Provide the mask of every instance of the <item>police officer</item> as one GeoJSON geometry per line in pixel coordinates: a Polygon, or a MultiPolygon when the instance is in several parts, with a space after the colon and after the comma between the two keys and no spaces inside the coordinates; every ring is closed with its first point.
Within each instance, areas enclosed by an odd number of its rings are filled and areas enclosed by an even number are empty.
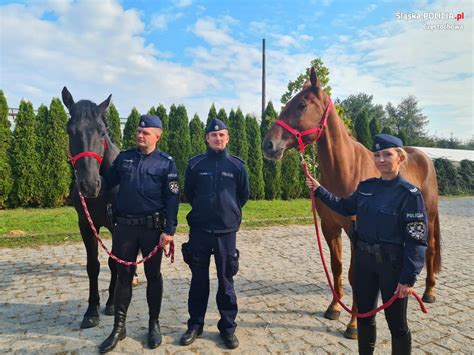
{"type": "MultiPolygon", "coordinates": [[[[120,153],[114,162],[104,181],[108,190],[120,183],[115,214],[116,224],[113,235],[113,253],[124,261],[135,262],[140,248],[143,256],[148,255],[159,242],[164,246],[172,242],[176,227],[179,200],[176,164],[172,157],[156,148],[162,133],[162,122],[157,116],[142,115],[136,133],[136,141],[137,147],[120,153]]],[[[161,345],[162,339],[159,322],[163,288],[163,283],[161,271],[162,249],[143,265],[147,281],[147,300],[149,312],[148,344],[151,349],[161,345]]],[[[112,334],[98,347],[101,354],[110,351],[126,336],[125,324],[127,311],[132,295],[131,283],[136,267],[118,263],[118,277],[115,293],[115,316],[112,334]]]]}
{"type": "Polygon", "coordinates": [[[191,268],[192,276],[188,302],[188,309],[190,317],[188,321],[188,328],[180,340],[181,345],[189,345],[202,333],[209,295],[209,268],[211,254],[214,254],[218,279],[218,290],[216,299],[221,318],[218,323],[218,328],[227,348],[233,349],[238,347],[239,343],[234,333],[237,325],[235,321],[238,309],[233,277],[238,272],[239,258],[239,253],[236,247],[236,233],[240,227],[242,217],[241,210],[249,197],[249,184],[245,164],[241,159],[228,153],[226,149],[229,138],[227,127],[221,120],[215,118],[209,124],[206,130],[207,152],[190,159],[187,167],[184,191],[186,199],[190,202],[192,208],[186,218],[190,227],[189,243],[184,244],[183,253],[184,258],[191,268]]]}
{"type": "MultiPolygon", "coordinates": [[[[355,277],[354,294],[359,313],[368,312],[376,307],[379,290],[385,303],[395,292],[399,292],[399,298],[384,312],[392,336],[392,354],[411,354],[411,335],[407,322],[407,296],[413,292],[413,285],[424,264],[425,252],[427,245],[427,215],[421,191],[399,175],[400,165],[408,158],[401,140],[391,135],[380,134],[375,136],[373,148],[375,165],[381,174],[381,178],[373,178],[360,182],[355,192],[346,198],[339,198],[324,188],[314,179],[307,178],[307,184],[324,203],[335,211],[345,216],[357,215],[356,228],[358,238],[355,242],[355,277]]],[[[358,318],[358,345],[360,354],[372,354],[375,348],[376,336],[375,316],[365,318],[358,318]]]]}

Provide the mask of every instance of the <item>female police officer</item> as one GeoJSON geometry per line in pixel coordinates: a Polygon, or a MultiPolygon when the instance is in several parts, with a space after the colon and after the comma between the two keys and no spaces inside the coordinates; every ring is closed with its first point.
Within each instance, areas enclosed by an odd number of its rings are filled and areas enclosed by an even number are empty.
{"type": "MultiPolygon", "coordinates": [[[[409,354],[411,350],[411,334],[406,320],[407,304],[407,296],[412,293],[415,281],[424,264],[424,259],[427,242],[427,221],[425,205],[420,191],[399,175],[400,166],[407,158],[401,139],[385,134],[375,135],[373,150],[375,165],[381,174],[381,178],[373,178],[361,182],[354,193],[346,198],[340,198],[328,191],[312,178],[306,178],[307,184],[324,203],[337,212],[346,216],[357,215],[356,228],[358,239],[355,243],[355,278],[354,293],[359,312],[367,312],[375,308],[377,304],[379,290],[385,303],[395,292],[399,292],[399,298],[384,312],[391,333],[393,354],[409,354]]],[[[360,354],[373,354],[376,338],[375,316],[365,318],[358,318],[358,345],[360,354]]]]}

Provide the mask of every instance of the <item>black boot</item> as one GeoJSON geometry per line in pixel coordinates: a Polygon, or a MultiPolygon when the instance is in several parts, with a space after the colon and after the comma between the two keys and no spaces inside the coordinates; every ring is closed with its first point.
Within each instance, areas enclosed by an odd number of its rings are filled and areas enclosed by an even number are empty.
{"type": "Polygon", "coordinates": [[[376,324],[369,324],[362,322],[358,321],[358,326],[357,330],[358,336],[358,349],[360,355],[372,355],[374,352],[376,340],[376,324]]]}
{"type": "Polygon", "coordinates": [[[163,287],[163,283],[162,274],[160,273],[157,280],[153,280],[149,279],[147,282],[147,299],[149,310],[149,320],[148,343],[150,349],[154,349],[158,347],[162,342],[162,336],[159,321],[159,316],[161,308],[162,301],[163,287]]]}
{"type": "Polygon", "coordinates": [[[407,355],[411,354],[411,333],[409,329],[408,332],[404,335],[400,337],[396,337],[396,338],[392,336],[392,354],[395,355],[407,355]]]}
{"type": "Polygon", "coordinates": [[[148,344],[150,349],[154,349],[158,347],[162,342],[162,336],[159,321],[157,318],[151,317],[150,316],[149,323],[148,340],[148,344]]]}
{"type": "Polygon", "coordinates": [[[123,340],[126,336],[126,330],[125,326],[127,310],[130,303],[132,293],[132,289],[131,285],[123,285],[117,282],[117,286],[115,290],[115,295],[114,326],[112,332],[109,336],[99,347],[99,352],[104,353],[108,352],[114,349],[120,340],[123,340]]]}

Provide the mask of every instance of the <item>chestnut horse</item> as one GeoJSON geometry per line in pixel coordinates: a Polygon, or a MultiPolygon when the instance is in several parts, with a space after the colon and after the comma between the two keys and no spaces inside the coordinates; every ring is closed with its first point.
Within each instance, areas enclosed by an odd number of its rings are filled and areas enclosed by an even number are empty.
{"type": "MultiPolygon", "coordinates": [[[[87,100],[82,100],[75,103],[72,96],[65,86],[62,91],[62,99],[69,111],[71,117],[67,123],[67,131],[69,138],[69,150],[75,173],[75,183],[71,193],[74,206],[78,215],[78,222],[80,231],[87,254],[87,272],[89,279],[89,292],[88,307],[81,324],[81,328],[96,327],[99,323],[99,304],[100,300],[98,286],[98,278],[100,270],[100,263],[98,257],[98,243],[93,233],[83,210],[79,195],[79,190],[85,198],[91,217],[98,232],[103,225],[111,232],[113,227],[107,216],[107,204],[115,204],[117,189],[105,192],[101,190],[101,175],[110,167],[120,151],[112,142],[107,133],[106,113],[111,99],[111,95],[99,105],[87,100]]],[[[116,262],[109,257],[108,264],[111,271],[111,277],[109,287],[109,296],[106,304],[105,315],[114,315],[113,298],[117,274],[116,262]]]]}
{"type": "MultiPolygon", "coordinates": [[[[361,180],[381,176],[374,164],[371,152],[351,136],[338,115],[333,105],[330,109],[326,126],[322,128],[317,144],[321,184],[339,197],[347,197],[354,191],[361,180]]],[[[439,272],[441,265],[441,243],[438,209],[438,190],[436,174],[433,163],[426,154],[415,148],[404,147],[409,157],[400,170],[401,175],[422,191],[428,214],[429,226],[428,247],[426,253],[427,276],[423,300],[429,303],[434,302],[435,273],[439,272]]],[[[306,82],[302,90],[291,99],[284,108],[279,118],[283,123],[300,132],[318,127],[330,102],[330,98],[321,87],[313,68],[311,68],[310,80],[306,82]]],[[[348,235],[353,217],[344,217],[331,210],[319,200],[317,204],[317,210],[321,220],[321,227],[330,251],[333,280],[336,292],[339,298],[343,297],[342,280],[342,246],[341,233],[343,228],[348,235]]],[[[285,151],[299,146],[295,136],[278,124],[273,124],[267,133],[263,143],[264,156],[268,159],[277,160],[281,159],[285,151]]],[[[327,319],[338,319],[340,314],[340,306],[334,298],[325,313],[327,319]]],[[[356,319],[352,317],[344,335],[349,338],[356,339],[356,319]]],[[[320,133],[315,132],[300,138],[306,144],[313,142],[320,133]]],[[[349,280],[352,286],[353,279],[352,268],[353,261],[351,255],[351,264],[349,270],[349,280]]],[[[356,306],[353,302],[353,309],[356,310],[356,306]]]]}

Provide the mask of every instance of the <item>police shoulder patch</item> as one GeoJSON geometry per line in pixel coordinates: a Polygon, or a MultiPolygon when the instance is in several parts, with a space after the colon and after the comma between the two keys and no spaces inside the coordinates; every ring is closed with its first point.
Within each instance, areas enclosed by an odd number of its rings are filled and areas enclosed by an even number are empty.
{"type": "Polygon", "coordinates": [[[401,180],[400,178],[400,185],[409,190],[411,194],[416,195],[421,193],[421,191],[415,186],[409,182],[402,178],[401,180]]]}
{"type": "Polygon", "coordinates": [[[168,185],[170,192],[172,192],[174,194],[178,194],[179,190],[179,186],[177,181],[175,180],[171,181],[170,181],[168,185]]]}
{"type": "Polygon", "coordinates": [[[418,241],[422,240],[424,238],[425,234],[426,227],[424,222],[422,221],[413,221],[415,222],[411,222],[407,223],[406,229],[409,236],[414,239],[418,241]]]}

